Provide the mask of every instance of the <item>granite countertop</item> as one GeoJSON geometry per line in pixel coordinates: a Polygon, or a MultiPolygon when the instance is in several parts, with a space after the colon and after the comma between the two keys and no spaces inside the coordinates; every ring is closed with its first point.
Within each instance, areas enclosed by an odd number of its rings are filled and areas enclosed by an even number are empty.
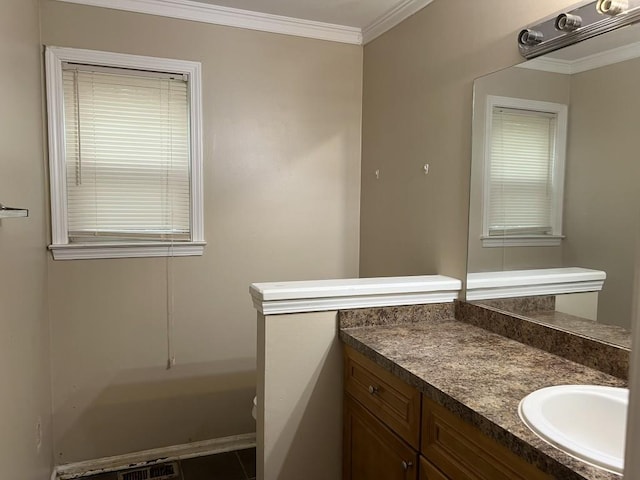
{"type": "Polygon", "coordinates": [[[605,324],[594,321],[586,320],[581,317],[555,311],[542,311],[538,312],[533,312],[528,314],[532,319],[546,324],[554,326],[592,338],[631,350],[631,332],[623,327],[605,324]]]}
{"type": "Polygon", "coordinates": [[[472,303],[486,307],[497,309],[509,314],[522,315],[529,319],[560,328],[570,332],[627,349],[631,349],[631,332],[620,326],[584,318],[557,311],[555,307],[556,300],[554,296],[535,296],[531,297],[522,297],[510,299],[502,299],[480,300],[472,303]]]}
{"type": "Polygon", "coordinates": [[[614,480],[622,477],[591,466],[567,455],[538,438],[521,421],[517,413],[520,400],[528,394],[543,387],[564,384],[591,384],[613,386],[627,386],[624,380],[466,323],[442,315],[444,311],[439,314],[422,316],[423,321],[395,324],[372,325],[347,328],[353,323],[341,322],[340,339],[384,368],[403,379],[429,397],[479,428],[483,432],[551,475],[563,480],[614,480]]]}

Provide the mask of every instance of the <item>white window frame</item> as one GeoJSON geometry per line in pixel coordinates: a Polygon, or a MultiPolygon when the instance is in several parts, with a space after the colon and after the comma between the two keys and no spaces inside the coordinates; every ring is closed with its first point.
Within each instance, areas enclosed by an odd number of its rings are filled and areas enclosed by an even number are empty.
{"type": "Polygon", "coordinates": [[[52,243],[49,247],[55,260],[180,256],[191,256],[202,255],[206,244],[204,240],[202,118],[202,107],[201,64],[197,62],[63,47],[46,46],[45,55],[49,153],[52,243]],[[66,154],[64,108],[64,99],[62,69],[64,62],[182,74],[188,76],[188,91],[190,102],[190,155],[191,207],[190,218],[191,240],[187,242],[163,241],[129,242],[125,241],[70,243],[68,234],[67,195],[65,158],[66,154]]]}
{"type": "Polygon", "coordinates": [[[547,246],[559,246],[563,238],[562,229],[563,201],[566,149],[568,122],[568,106],[563,104],[518,98],[491,95],[487,95],[485,118],[483,177],[482,234],[481,238],[483,247],[547,246]],[[495,107],[503,107],[508,108],[557,114],[557,123],[555,145],[556,156],[552,181],[553,195],[552,212],[551,216],[552,230],[551,234],[523,234],[489,235],[489,219],[491,160],[491,139],[493,124],[493,111],[495,107]]]}

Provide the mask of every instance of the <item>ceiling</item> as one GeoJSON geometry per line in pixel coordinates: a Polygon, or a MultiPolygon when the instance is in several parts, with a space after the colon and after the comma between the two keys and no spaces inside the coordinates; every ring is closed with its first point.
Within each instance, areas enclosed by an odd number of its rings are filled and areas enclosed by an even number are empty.
{"type": "Polygon", "coordinates": [[[407,0],[196,0],[202,3],[245,10],[319,22],[353,27],[364,29],[386,14],[407,3],[407,0]]]}

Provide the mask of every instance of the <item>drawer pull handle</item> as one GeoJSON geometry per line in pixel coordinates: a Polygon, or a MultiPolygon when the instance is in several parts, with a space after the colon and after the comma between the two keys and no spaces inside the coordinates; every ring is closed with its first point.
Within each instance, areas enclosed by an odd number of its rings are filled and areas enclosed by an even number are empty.
{"type": "Polygon", "coordinates": [[[408,471],[413,465],[414,464],[410,461],[403,461],[402,464],[403,469],[406,471],[408,471]]]}
{"type": "Polygon", "coordinates": [[[371,384],[368,388],[368,392],[372,395],[377,394],[379,390],[378,387],[376,387],[372,385],[371,384]]]}

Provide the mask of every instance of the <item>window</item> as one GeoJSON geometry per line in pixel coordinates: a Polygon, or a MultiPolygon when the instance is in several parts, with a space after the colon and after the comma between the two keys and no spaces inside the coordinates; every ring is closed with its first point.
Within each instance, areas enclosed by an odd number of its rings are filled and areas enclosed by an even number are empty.
{"type": "Polygon", "coordinates": [[[55,259],[201,255],[205,244],[203,236],[201,125],[200,110],[200,63],[55,47],[47,47],[46,60],[52,218],[52,251],[55,259]]]}
{"type": "Polygon", "coordinates": [[[504,97],[488,96],[487,107],[485,146],[483,224],[483,246],[518,246],[559,245],[562,238],[562,206],[567,119],[567,105],[504,97]]]}

